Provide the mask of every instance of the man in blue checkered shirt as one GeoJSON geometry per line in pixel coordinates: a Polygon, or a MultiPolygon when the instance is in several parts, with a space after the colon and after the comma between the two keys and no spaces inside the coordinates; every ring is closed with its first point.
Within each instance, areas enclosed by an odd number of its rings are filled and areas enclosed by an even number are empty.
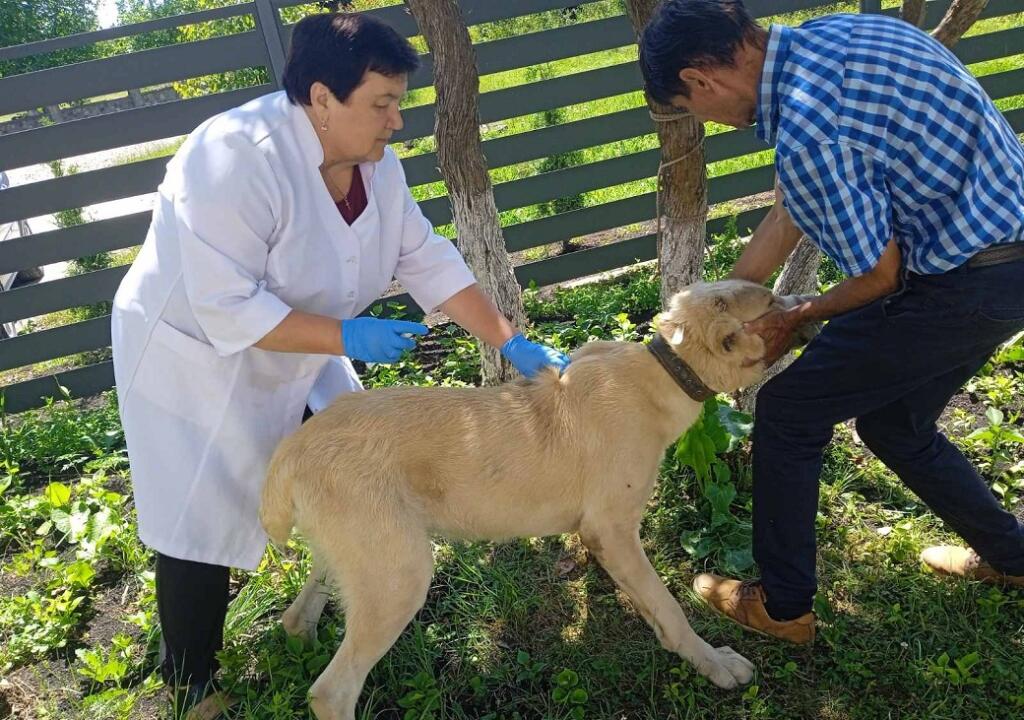
{"type": "Polygon", "coordinates": [[[754,550],[761,578],[742,582],[712,575],[698,576],[694,588],[711,604],[741,625],[798,643],[814,638],[815,526],[822,455],[837,423],[854,418],[861,440],[971,547],[929,547],[921,559],[938,571],[1024,586],[1024,526],[1003,509],[970,462],[937,430],[936,421],[954,393],[984,364],[994,349],[1024,327],[1024,150],[1011,128],[961,62],[929,36],[901,20],[873,15],[831,15],[791,28],[775,25],[765,32],[735,0],[668,0],[657,12],[641,38],[640,60],[650,96],[699,118],[739,127],[755,125],[760,138],[776,146],[776,204],[754,233],[731,276],[764,283],[806,234],[849,278],[794,310],[769,314],[748,327],[765,338],[769,364],[783,354],[800,324],[829,319],[823,331],[790,367],[763,386],[758,397],[753,438],[754,550]]]}

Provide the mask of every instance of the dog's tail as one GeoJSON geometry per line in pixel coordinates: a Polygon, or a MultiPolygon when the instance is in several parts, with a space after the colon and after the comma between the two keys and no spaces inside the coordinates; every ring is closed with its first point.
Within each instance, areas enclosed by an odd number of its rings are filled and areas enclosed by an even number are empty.
{"type": "Polygon", "coordinates": [[[269,465],[265,483],[263,487],[260,511],[260,517],[263,527],[274,543],[283,546],[287,541],[294,523],[294,508],[292,483],[295,471],[293,458],[295,454],[287,451],[290,443],[286,440],[275,452],[269,465]]]}

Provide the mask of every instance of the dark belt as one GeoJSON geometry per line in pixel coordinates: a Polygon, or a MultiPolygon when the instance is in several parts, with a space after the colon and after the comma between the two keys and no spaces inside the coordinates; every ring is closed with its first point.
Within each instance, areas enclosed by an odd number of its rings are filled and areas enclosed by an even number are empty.
{"type": "Polygon", "coordinates": [[[973,268],[995,265],[1018,260],[1024,260],[1024,241],[1018,241],[989,247],[977,253],[967,261],[967,266],[973,268]]]}

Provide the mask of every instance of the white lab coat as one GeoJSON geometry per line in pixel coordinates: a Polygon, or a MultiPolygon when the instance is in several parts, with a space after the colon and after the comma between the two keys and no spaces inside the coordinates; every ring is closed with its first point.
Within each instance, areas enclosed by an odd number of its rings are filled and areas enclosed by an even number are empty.
{"type": "Polygon", "coordinates": [[[360,165],[369,205],[350,228],[340,215],[321,178],[322,149],[307,115],[275,92],[210,119],[194,131],[168,165],[145,243],[115,296],[112,317],[114,371],[131,468],[140,537],[145,544],[171,557],[255,570],[267,543],[257,515],[266,466],[278,441],[299,425],[306,402],[318,411],[340,393],[362,388],[347,358],[265,351],[252,347],[293,309],[345,319],[353,317],[376,300],[396,277],[424,309],[432,309],[475,281],[452,242],[435,234],[410,195],[400,163],[390,148],[380,162],[360,165]]]}

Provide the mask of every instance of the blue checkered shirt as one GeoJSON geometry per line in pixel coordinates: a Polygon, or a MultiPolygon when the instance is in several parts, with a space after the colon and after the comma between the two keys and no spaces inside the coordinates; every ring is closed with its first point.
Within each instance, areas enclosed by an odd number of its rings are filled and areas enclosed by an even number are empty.
{"type": "Polygon", "coordinates": [[[759,137],[776,147],[776,169],[784,203],[796,225],[851,277],[873,269],[890,238],[897,240],[907,269],[920,274],[937,274],[956,268],[984,247],[1024,239],[1024,149],[1007,122],[960,60],[925,33],[901,20],[875,15],[838,14],[810,21],[797,28],[771,26],[759,93],[756,123],[759,137]]]}

